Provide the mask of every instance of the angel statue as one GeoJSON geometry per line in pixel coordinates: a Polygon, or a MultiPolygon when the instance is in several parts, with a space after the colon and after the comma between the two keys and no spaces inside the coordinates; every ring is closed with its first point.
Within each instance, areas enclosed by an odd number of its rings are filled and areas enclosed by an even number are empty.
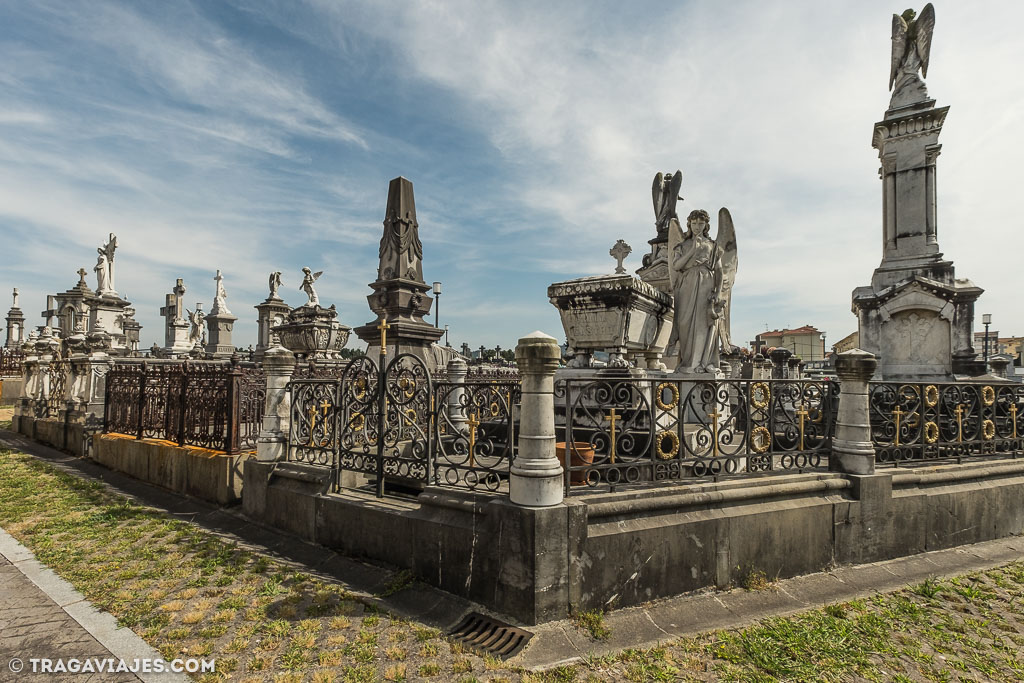
{"type": "Polygon", "coordinates": [[[892,46],[889,87],[893,92],[890,108],[901,106],[927,100],[927,91],[924,83],[918,75],[920,69],[922,76],[927,77],[930,49],[935,22],[934,7],[929,2],[915,19],[915,10],[909,9],[905,10],[902,16],[894,14],[892,24],[892,46]]]}
{"type": "Polygon", "coordinates": [[[714,241],[710,237],[710,215],[704,210],[692,210],[687,219],[687,230],[684,234],[677,218],[670,219],[669,229],[669,269],[671,286],[674,294],[674,336],[678,341],[678,359],[677,372],[688,373],[714,372],[718,370],[721,347],[732,351],[730,327],[731,294],[737,267],[737,253],[734,226],[728,209],[722,208],[719,213],[718,235],[714,241]]]}
{"type": "Polygon", "coordinates": [[[189,335],[189,342],[193,344],[200,343],[204,332],[203,325],[205,318],[204,312],[198,306],[195,311],[186,310],[191,327],[189,335]]]}
{"type": "Polygon", "coordinates": [[[655,177],[652,189],[657,232],[659,236],[664,236],[668,231],[670,219],[677,218],[676,209],[676,202],[684,199],[679,196],[682,179],[681,171],[677,170],[674,174],[670,173],[664,174],[658,173],[655,177]]]}
{"type": "Polygon", "coordinates": [[[304,306],[319,306],[319,299],[313,285],[316,281],[323,273],[323,271],[312,273],[309,267],[303,267],[304,278],[300,286],[300,290],[307,294],[309,300],[304,306]]]}
{"type": "Polygon", "coordinates": [[[279,271],[273,271],[269,277],[269,287],[270,291],[268,299],[279,299],[278,288],[282,285],[281,272],[279,271]]]}

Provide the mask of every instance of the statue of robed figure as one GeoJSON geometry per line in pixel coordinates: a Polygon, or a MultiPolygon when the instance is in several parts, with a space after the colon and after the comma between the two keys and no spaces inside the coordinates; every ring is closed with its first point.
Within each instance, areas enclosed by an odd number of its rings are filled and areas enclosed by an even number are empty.
{"type": "Polygon", "coordinates": [[[705,210],[693,210],[687,218],[687,229],[684,233],[677,218],[669,219],[669,271],[674,303],[673,334],[678,344],[678,363],[675,371],[682,373],[704,373],[717,371],[720,357],[720,349],[732,350],[730,323],[731,295],[738,263],[735,232],[730,212],[725,207],[719,211],[718,235],[713,241],[710,237],[710,217],[705,210]]]}
{"type": "Polygon", "coordinates": [[[902,15],[893,14],[892,27],[892,45],[889,87],[893,92],[889,108],[893,108],[928,100],[926,86],[918,74],[919,70],[923,77],[927,77],[931,43],[935,24],[935,13],[932,4],[928,2],[916,18],[913,8],[905,10],[902,15]]]}

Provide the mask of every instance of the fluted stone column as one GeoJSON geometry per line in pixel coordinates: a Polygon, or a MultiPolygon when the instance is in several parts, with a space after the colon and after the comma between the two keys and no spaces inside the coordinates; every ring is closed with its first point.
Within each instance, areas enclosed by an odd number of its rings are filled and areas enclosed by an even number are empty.
{"type": "Polygon", "coordinates": [[[555,454],[554,393],[554,374],[560,360],[560,348],[554,338],[538,331],[519,340],[515,353],[522,384],[521,416],[518,454],[510,470],[510,499],[513,504],[530,507],[544,507],[562,503],[564,493],[563,468],[555,454]]]}
{"type": "Polygon", "coordinates": [[[266,401],[262,429],[257,442],[257,461],[270,462],[287,459],[287,450],[288,433],[290,422],[290,403],[287,387],[295,366],[295,355],[279,343],[266,351],[263,358],[263,366],[266,378],[266,401]]]}
{"type": "Polygon", "coordinates": [[[873,354],[859,349],[837,354],[835,364],[840,383],[840,392],[837,424],[830,462],[830,470],[853,474],[870,474],[874,473],[875,451],[872,441],[869,414],[869,381],[877,368],[877,359],[873,354]]]}
{"type": "MultiPolygon", "coordinates": [[[[447,407],[449,420],[456,431],[464,433],[467,417],[462,401],[465,391],[464,386],[457,386],[452,388],[447,397],[447,407]]],[[[454,358],[447,364],[447,371],[448,381],[454,385],[464,385],[468,371],[468,365],[460,358],[454,358]]]]}

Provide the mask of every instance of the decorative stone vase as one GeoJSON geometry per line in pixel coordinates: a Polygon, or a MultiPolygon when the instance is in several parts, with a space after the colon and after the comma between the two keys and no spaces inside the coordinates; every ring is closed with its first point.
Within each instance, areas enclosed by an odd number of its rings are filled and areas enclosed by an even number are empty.
{"type": "Polygon", "coordinates": [[[614,367],[627,367],[626,355],[643,358],[648,368],[660,370],[660,357],[664,352],[670,334],[673,308],[671,297],[652,286],[628,274],[587,277],[553,284],[548,289],[549,300],[559,311],[568,346],[586,361],[572,363],[577,367],[587,366],[594,351],[607,351],[611,357],[610,365],[614,367]]]}
{"type": "MultiPolygon", "coordinates": [[[[567,447],[566,442],[557,442],[555,447],[556,456],[567,471],[570,466],[567,461],[567,450],[571,455],[571,467],[589,467],[593,462],[595,455],[595,448],[588,442],[574,442],[572,447],[567,447]]],[[[571,472],[570,481],[572,485],[581,485],[586,483],[587,472],[583,470],[576,470],[571,472]]]]}
{"type": "Polygon", "coordinates": [[[347,342],[351,328],[340,323],[336,319],[338,315],[334,305],[326,309],[316,305],[304,305],[292,310],[285,324],[274,327],[273,331],[279,335],[281,345],[291,351],[300,359],[337,359],[341,357],[340,352],[347,342]]]}

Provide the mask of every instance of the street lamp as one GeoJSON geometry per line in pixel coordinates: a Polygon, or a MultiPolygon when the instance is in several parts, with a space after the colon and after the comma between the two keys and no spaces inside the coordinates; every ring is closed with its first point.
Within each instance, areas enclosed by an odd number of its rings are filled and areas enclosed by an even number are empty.
{"type": "Polygon", "coordinates": [[[438,323],[439,317],[439,299],[442,292],[442,283],[438,281],[434,281],[432,284],[432,290],[436,300],[435,303],[435,327],[439,327],[438,323]]]}
{"type": "Polygon", "coordinates": [[[988,340],[989,336],[989,328],[992,318],[991,314],[986,313],[981,317],[985,328],[983,347],[983,359],[987,364],[988,356],[989,344],[988,340]]]}

